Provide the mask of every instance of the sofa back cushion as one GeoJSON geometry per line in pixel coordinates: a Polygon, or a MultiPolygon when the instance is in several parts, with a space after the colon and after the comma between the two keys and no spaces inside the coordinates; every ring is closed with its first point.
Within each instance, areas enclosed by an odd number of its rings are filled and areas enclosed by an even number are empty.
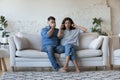
{"type": "MultiPolygon", "coordinates": [[[[19,35],[25,38],[25,40],[26,38],[29,44],[29,49],[43,50],[42,49],[42,44],[41,35],[40,34],[36,34],[22,33],[20,33],[16,35],[19,35]]],[[[79,45],[80,49],[88,49],[89,48],[89,44],[100,35],[97,33],[82,33],[79,38],[80,44],[79,45]]]]}
{"type": "Polygon", "coordinates": [[[21,37],[17,36],[12,37],[14,38],[14,40],[17,50],[20,50],[29,49],[29,44],[26,38],[21,37]]]}
{"type": "Polygon", "coordinates": [[[103,39],[105,39],[101,36],[99,36],[99,37],[95,39],[89,44],[89,48],[92,49],[99,49],[101,46],[103,42],[103,39]]]}
{"type": "Polygon", "coordinates": [[[23,33],[19,32],[21,33],[17,33],[17,36],[21,36],[26,39],[27,39],[27,40],[29,44],[29,49],[41,50],[41,35],[39,34],[35,34],[23,33]]]}
{"type": "Polygon", "coordinates": [[[79,46],[81,50],[84,49],[88,49],[89,48],[89,44],[100,35],[97,33],[82,33],[80,36],[79,40],[80,42],[79,46]]]}

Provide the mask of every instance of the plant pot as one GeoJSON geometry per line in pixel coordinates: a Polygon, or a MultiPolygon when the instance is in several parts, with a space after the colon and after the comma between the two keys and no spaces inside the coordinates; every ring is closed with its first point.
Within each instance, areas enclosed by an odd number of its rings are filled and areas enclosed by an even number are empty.
{"type": "Polygon", "coordinates": [[[9,38],[6,37],[2,38],[2,43],[8,43],[8,39],[9,38]]]}

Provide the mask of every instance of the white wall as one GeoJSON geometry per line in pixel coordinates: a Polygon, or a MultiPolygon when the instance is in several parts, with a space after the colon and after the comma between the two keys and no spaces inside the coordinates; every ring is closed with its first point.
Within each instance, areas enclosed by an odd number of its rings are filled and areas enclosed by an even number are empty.
{"type": "Polygon", "coordinates": [[[32,33],[39,32],[40,28],[44,27],[46,24],[47,26],[46,21],[48,16],[55,16],[57,20],[57,27],[59,27],[63,18],[67,16],[71,17],[74,21],[76,23],[82,26],[84,26],[88,28],[88,31],[92,26],[92,18],[96,17],[100,17],[102,18],[104,22],[103,23],[107,28],[108,29],[110,30],[111,28],[110,21],[111,23],[110,12],[110,8],[106,6],[106,4],[105,0],[0,0],[0,15],[5,15],[9,23],[9,30],[12,32],[16,32],[20,31],[24,32],[28,32],[32,33]]]}

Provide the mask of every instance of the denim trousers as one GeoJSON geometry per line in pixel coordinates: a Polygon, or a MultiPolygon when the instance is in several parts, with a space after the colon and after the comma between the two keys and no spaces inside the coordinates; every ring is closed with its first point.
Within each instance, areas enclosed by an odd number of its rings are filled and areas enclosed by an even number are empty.
{"type": "Polygon", "coordinates": [[[75,46],[68,44],[64,46],[61,45],[57,46],[48,45],[43,48],[43,51],[46,52],[47,52],[48,57],[51,63],[53,68],[57,71],[61,68],[60,67],[56,60],[55,56],[55,52],[56,53],[60,54],[65,53],[65,56],[70,56],[71,61],[72,60],[75,60],[76,58],[76,50],[77,50],[76,46],[75,46]]]}

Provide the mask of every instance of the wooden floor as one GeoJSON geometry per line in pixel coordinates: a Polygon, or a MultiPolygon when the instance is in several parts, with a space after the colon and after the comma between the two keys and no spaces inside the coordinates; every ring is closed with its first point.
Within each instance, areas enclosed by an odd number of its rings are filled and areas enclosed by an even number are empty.
{"type": "MultiPolygon", "coordinates": [[[[27,68],[23,67],[25,68],[16,68],[15,71],[53,71],[53,69],[49,67],[50,68],[27,68]]],[[[82,71],[96,71],[96,68],[94,67],[83,67],[79,69],[82,71]]],[[[5,60],[7,66],[7,70],[8,72],[12,72],[10,65],[10,60],[11,59],[7,58],[5,60]]],[[[120,70],[120,66],[116,66],[115,68],[114,66],[114,70],[120,70]]],[[[98,70],[103,70],[103,67],[98,67],[98,70]]],[[[0,72],[0,77],[4,71],[5,70],[1,71],[0,72]]],[[[110,70],[110,67],[107,67],[107,70],[110,70]]],[[[73,68],[72,67],[72,69],[73,69],[73,68]]]]}

